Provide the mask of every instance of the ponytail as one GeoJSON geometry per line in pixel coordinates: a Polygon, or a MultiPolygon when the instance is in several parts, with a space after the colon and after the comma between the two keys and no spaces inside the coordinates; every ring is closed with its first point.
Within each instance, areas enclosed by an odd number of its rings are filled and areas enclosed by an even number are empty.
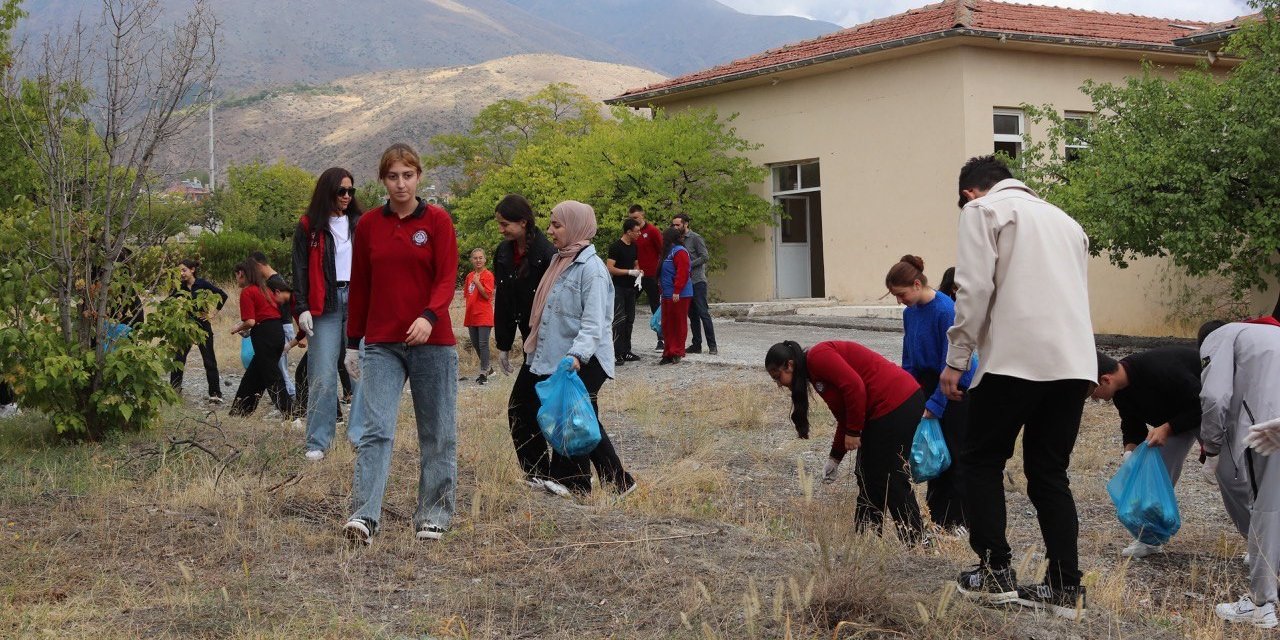
{"type": "Polygon", "coordinates": [[[809,438],[809,405],[808,378],[805,352],[797,342],[788,340],[774,345],[767,352],[765,362],[766,369],[771,371],[785,367],[788,362],[792,362],[792,378],[790,386],[792,405],[791,419],[800,438],[805,439],[809,438]]]}

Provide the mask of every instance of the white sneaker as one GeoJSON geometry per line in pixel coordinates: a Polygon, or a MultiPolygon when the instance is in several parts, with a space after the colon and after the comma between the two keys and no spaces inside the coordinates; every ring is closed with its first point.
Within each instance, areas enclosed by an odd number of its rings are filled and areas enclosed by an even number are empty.
{"type": "Polygon", "coordinates": [[[1162,545],[1154,545],[1145,543],[1139,540],[1135,540],[1119,553],[1125,557],[1142,558],[1162,551],[1162,545]]]}
{"type": "Polygon", "coordinates": [[[221,404],[225,401],[222,396],[207,396],[207,401],[212,404],[221,404]]]}
{"type": "Polygon", "coordinates": [[[521,482],[531,488],[537,490],[546,490],[545,483],[541,478],[527,477],[521,481],[521,482]]]}
{"type": "Polygon", "coordinates": [[[1250,553],[1246,552],[1243,556],[1242,560],[1244,565],[1247,567],[1251,567],[1251,557],[1250,553]]]}
{"type": "Polygon", "coordinates": [[[434,525],[423,525],[416,530],[416,538],[419,540],[437,540],[441,539],[446,531],[444,528],[434,525]]]}
{"type": "Polygon", "coordinates": [[[306,427],[305,422],[300,418],[296,418],[292,421],[291,425],[294,429],[299,430],[305,431],[306,427]]]}
{"type": "Polygon", "coordinates": [[[571,492],[563,485],[556,481],[548,479],[543,480],[543,488],[549,492],[557,496],[566,498],[571,497],[571,492]]]}
{"type": "Polygon", "coordinates": [[[318,461],[323,460],[325,456],[325,452],[320,450],[310,450],[306,452],[305,457],[308,461],[318,461]]]}
{"type": "Polygon", "coordinates": [[[16,402],[4,405],[0,405],[0,419],[3,419],[15,417],[21,414],[21,411],[16,403],[16,402]]]}
{"type": "Polygon", "coordinates": [[[364,519],[358,518],[352,518],[343,526],[344,535],[353,542],[359,543],[366,546],[371,545],[372,529],[372,525],[364,519]]]}
{"type": "Polygon", "coordinates": [[[1238,602],[1218,604],[1215,608],[1215,612],[1218,617],[1231,623],[1248,623],[1260,628],[1270,629],[1276,627],[1278,623],[1276,612],[1275,603],[1269,602],[1261,606],[1255,605],[1250,596],[1244,596],[1238,602]]]}
{"type": "Polygon", "coordinates": [[[263,418],[264,421],[274,421],[279,420],[284,416],[279,409],[274,409],[266,414],[263,418]]]}

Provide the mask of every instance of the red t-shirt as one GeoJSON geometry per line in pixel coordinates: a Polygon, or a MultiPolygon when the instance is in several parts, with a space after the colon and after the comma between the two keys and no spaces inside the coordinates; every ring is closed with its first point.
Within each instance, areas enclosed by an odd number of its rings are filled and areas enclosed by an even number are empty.
{"type": "Polygon", "coordinates": [[[458,257],[456,235],[450,215],[443,208],[420,201],[413,214],[401,219],[386,206],[365,213],[358,222],[353,250],[352,278],[349,285],[348,337],[354,339],[364,338],[367,344],[382,343],[404,343],[409,327],[421,316],[432,323],[432,332],[426,345],[456,345],[449,314],[449,306],[453,297],[458,257]]]}
{"type": "Polygon", "coordinates": [[[281,319],[279,307],[264,294],[259,286],[249,286],[242,289],[240,293],[240,311],[242,320],[252,320],[259,322],[274,319],[281,319]]]}
{"type": "Polygon", "coordinates": [[[463,292],[465,303],[464,327],[494,327],[494,307],[495,279],[493,273],[485,268],[477,273],[473,271],[468,273],[464,281],[463,292]],[[480,294],[482,288],[488,295],[487,299],[480,294]]]}
{"type": "Polygon", "coordinates": [[[806,352],[806,364],[810,383],[831,410],[838,423],[832,451],[845,452],[844,439],[845,435],[860,435],[868,421],[881,417],[896,409],[920,388],[911,374],[872,350],[858,343],[845,341],[827,341],[815,345],[806,352]]]}
{"type": "Polygon", "coordinates": [[[641,229],[641,236],[635,240],[636,247],[638,268],[643,271],[645,276],[655,278],[659,277],[659,268],[660,258],[663,246],[662,232],[651,223],[647,223],[641,229]]]}

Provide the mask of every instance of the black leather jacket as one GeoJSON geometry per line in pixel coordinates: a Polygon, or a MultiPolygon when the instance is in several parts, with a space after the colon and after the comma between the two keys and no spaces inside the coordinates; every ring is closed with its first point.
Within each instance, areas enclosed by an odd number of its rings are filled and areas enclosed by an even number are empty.
{"type": "Polygon", "coordinates": [[[514,242],[508,240],[499,244],[494,254],[494,272],[496,283],[495,314],[495,340],[499,351],[511,351],[517,328],[522,339],[528,336],[531,309],[537,286],[556,253],[556,249],[542,231],[534,227],[527,230],[527,243],[526,254],[517,270],[514,258],[514,242]]]}

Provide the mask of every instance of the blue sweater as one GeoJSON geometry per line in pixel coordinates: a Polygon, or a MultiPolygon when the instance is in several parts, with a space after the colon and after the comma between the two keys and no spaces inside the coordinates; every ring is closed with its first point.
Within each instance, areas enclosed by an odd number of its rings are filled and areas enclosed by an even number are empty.
{"type": "MultiPolygon", "coordinates": [[[[946,358],[948,347],[947,332],[954,322],[955,311],[952,299],[938,292],[929,303],[906,307],[903,312],[904,328],[902,367],[919,380],[921,372],[930,372],[934,378],[946,369],[946,358]]],[[[939,384],[926,401],[926,408],[936,416],[940,418],[945,410],[947,400],[939,384]]],[[[977,354],[971,360],[969,369],[961,376],[960,386],[968,389],[977,366],[977,354]]]]}

